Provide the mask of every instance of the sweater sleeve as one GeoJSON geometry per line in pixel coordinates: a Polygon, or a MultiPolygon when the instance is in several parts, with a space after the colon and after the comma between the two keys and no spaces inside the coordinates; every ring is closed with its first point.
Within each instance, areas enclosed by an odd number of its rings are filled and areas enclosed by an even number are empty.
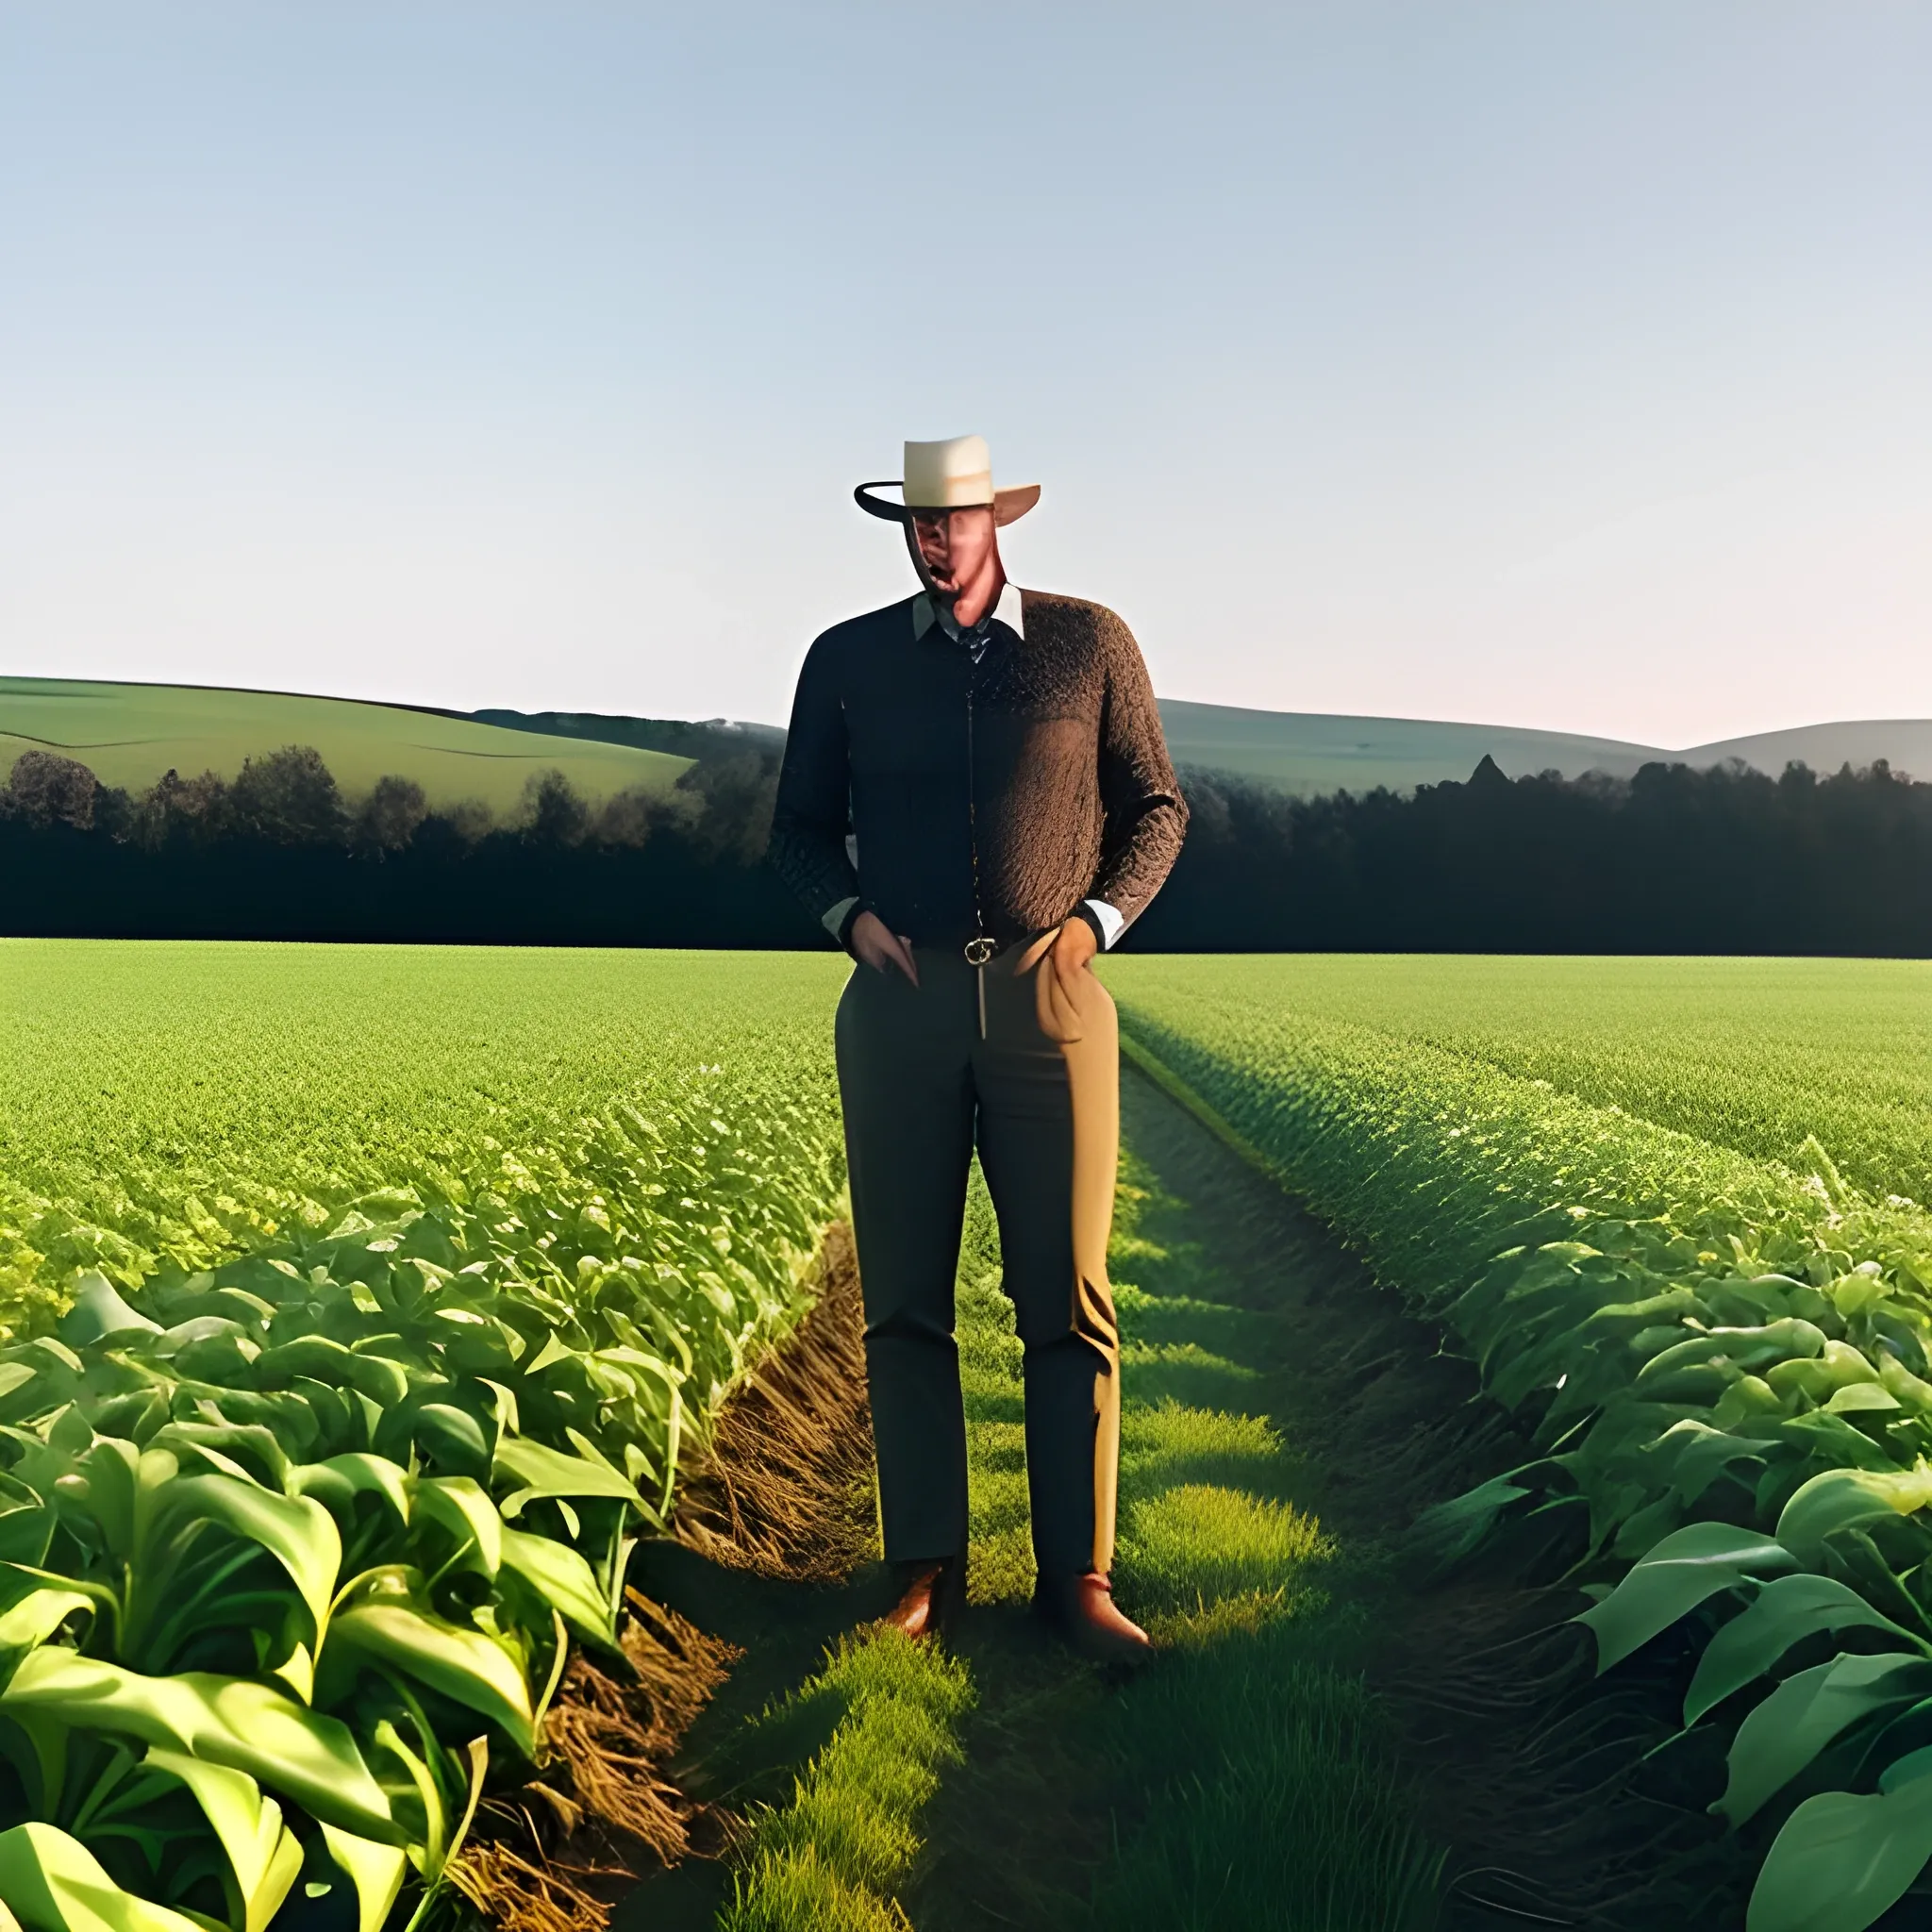
{"type": "Polygon", "coordinates": [[[778,785],[766,861],[841,945],[858,907],[859,886],[845,842],[850,826],[850,779],[846,725],[828,639],[823,636],[812,645],[799,676],[778,785]]]}
{"type": "Polygon", "coordinates": [[[1107,679],[1099,751],[1099,780],[1104,817],[1100,867],[1088,895],[1110,905],[1128,924],[1145,908],[1164,882],[1180,850],[1189,814],[1167,751],[1153,690],[1138,644],[1124,624],[1110,612],[1105,614],[1107,679]]]}

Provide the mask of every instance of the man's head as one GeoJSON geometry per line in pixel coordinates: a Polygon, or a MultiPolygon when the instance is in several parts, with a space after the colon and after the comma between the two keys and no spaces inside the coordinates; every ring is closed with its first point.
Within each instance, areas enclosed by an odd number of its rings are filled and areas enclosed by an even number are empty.
{"type": "Polygon", "coordinates": [[[999,567],[997,531],[993,508],[990,504],[955,508],[912,508],[906,523],[907,547],[923,586],[931,593],[949,601],[999,567]]]}
{"type": "Polygon", "coordinates": [[[882,484],[860,484],[854,498],[867,513],[904,524],[910,558],[925,591],[952,606],[961,624],[975,624],[997,596],[1004,580],[996,530],[1030,510],[1041,495],[1039,485],[994,490],[988,444],[978,436],[969,436],[935,441],[907,441],[900,504],[872,494],[882,484]]]}

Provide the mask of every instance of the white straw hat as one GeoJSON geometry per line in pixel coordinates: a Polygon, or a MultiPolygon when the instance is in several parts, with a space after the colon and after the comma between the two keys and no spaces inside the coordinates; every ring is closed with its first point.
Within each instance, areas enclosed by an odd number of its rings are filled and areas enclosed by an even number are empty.
{"type": "Polygon", "coordinates": [[[1023,515],[1039,501],[1041,487],[1036,484],[994,490],[989,448],[982,436],[967,436],[933,441],[908,441],[904,446],[904,477],[859,484],[854,491],[858,506],[874,516],[904,523],[913,511],[991,506],[996,525],[1006,525],[1023,515]],[[896,504],[869,494],[875,489],[900,487],[904,502],[896,504]]]}

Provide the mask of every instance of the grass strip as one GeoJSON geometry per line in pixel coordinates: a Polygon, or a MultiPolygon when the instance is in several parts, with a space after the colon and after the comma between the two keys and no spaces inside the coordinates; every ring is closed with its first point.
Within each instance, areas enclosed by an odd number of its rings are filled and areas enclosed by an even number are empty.
{"type": "Polygon", "coordinates": [[[755,1762],[788,1734],[817,1747],[786,1799],[756,1812],[720,1932],[852,1932],[1058,1924],[1149,1931],[1282,1924],[1315,1932],[1417,1932],[1437,1923],[1444,1857],[1417,1825],[1386,1709],[1360,1675],[1373,1560],[1327,1533],[1305,1502],[1320,1481],[1302,1450],[1293,1363],[1306,1351],[1295,1257],[1282,1258],[1278,1195],[1235,1166],[1160,1094],[1130,1082],[1111,1267],[1124,1336],[1124,1427],[1118,1591],[1164,1646],[1157,1664],[1126,1683],[1074,1660],[1024,1614],[1033,1581],[1025,1482],[1023,1355],[1000,1282],[997,1227],[982,1180],[971,1187],[958,1291],[958,1330],[968,1429],[972,1608],[953,1658],[877,1634],[848,1639],[806,1686],[769,1707],[738,1754],[755,1762]]]}
{"type": "Polygon", "coordinates": [[[1292,1277],[1257,1264],[1280,1255],[1274,1230],[1249,1218],[1274,1197],[1237,1173],[1157,1095],[1130,1082],[1124,1097],[1126,1143],[1109,1261],[1124,1340],[1124,1421],[1118,1593],[1164,1646],[1157,1664],[1125,1684],[1072,1662],[1019,1612],[1033,1584],[1024,1493],[1022,1355],[998,1282],[998,1234],[981,1188],[971,1195],[958,1304],[972,1500],[972,1597],[986,1608],[964,1635],[981,1698],[963,1724],[967,1761],[951,1772],[924,1821],[932,1850],[905,1898],[920,1932],[1006,1923],[1182,1929],[1283,1924],[1338,1932],[1402,1932],[1436,1922],[1443,1855],[1417,1829],[1386,1711],[1355,1667],[1364,1621],[1358,1563],[1304,1506],[1311,1473],[1282,1424],[1290,1406],[1284,1370],[1296,1352],[1292,1277]]]}
{"type": "Polygon", "coordinates": [[[757,1814],[734,1899],[720,1919],[722,1932],[879,1932],[908,1924],[891,1889],[908,1874],[922,1848],[913,1821],[937,1788],[941,1769],[960,1759],[955,1726],[974,1697],[966,1665],[935,1646],[918,1644],[892,1630],[872,1629],[841,1643],[821,1674],[768,1717],[779,1724],[797,1716],[802,1707],[831,1700],[845,1707],[831,1738],[798,1780],[790,1802],[757,1814]]]}
{"type": "Polygon", "coordinates": [[[1188,1932],[1274,1924],[1321,1929],[1420,1927],[1433,1924],[1443,1856],[1420,1837],[1399,1777],[1386,1712],[1359,1677],[1310,1655],[1309,1632],[1290,1618],[1246,1614],[1197,1617],[1164,1669],[1119,1714],[1111,1744],[1124,1763],[1158,1772],[1136,1826],[1119,1834],[1098,1881],[1094,1920],[1110,1927],[1188,1932]]]}
{"type": "Polygon", "coordinates": [[[1278,1172],[1257,1147],[1241,1134],[1191,1087],[1136,1039],[1124,1033],[1120,1042],[1123,1058],[1132,1065],[1240,1159],[1271,1179],[1279,1179],[1278,1172]]]}
{"type": "Polygon", "coordinates": [[[1094,1923],[1117,1928],[1198,1932],[1234,1924],[1291,1924],[1329,1932],[1433,1924],[1443,1855],[1418,1831],[1386,1710],[1354,1666],[1364,1619],[1357,1557],[1306,1507],[1311,1474],[1290,1434],[1280,1371],[1294,1346],[1294,1319],[1273,1281],[1225,1251],[1234,1201],[1185,1195],[1150,1143],[1158,1105],[1134,1108],[1114,1260],[1124,1342],[1124,1521],[1118,1585],[1167,1648],[1162,1663],[1115,1703],[1106,1748],[1128,1794],[1094,1888],[1094,1923]]]}

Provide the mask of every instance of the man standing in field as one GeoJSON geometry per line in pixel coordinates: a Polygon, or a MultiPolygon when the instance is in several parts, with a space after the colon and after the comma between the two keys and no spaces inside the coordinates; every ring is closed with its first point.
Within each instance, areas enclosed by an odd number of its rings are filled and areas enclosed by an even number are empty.
{"type": "Polygon", "coordinates": [[[985,441],[907,442],[902,504],[857,489],[860,508],[902,525],[921,590],[912,597],[837,625],[815,641],[800,672],[769,852],[778,873],[859,964],[840,1000],[836,1041],[860,1269],[885,1552],[903,1591],[892,1620],[915,1637],[941,1631],[965,1599],[968,1479],[953,1296],[969,1165],[975,1142],[999,1220],[1004,1275],[1024,1347],[1025,1434],[1039,1612],[1087,1655],[1131,1661],[1149,1641],[1110,1601],[1120,1409],[1118,1335],[1105,1265],[1119,1141],[1116,1009],[1090,963],[1152,899],[1177,856],[1187,820],[1143,663],[1128,627],[1103,606],[1014,588],[1002,569],[996,530],[1034,507],[1038,486],[995,491],[985,441]]]}

